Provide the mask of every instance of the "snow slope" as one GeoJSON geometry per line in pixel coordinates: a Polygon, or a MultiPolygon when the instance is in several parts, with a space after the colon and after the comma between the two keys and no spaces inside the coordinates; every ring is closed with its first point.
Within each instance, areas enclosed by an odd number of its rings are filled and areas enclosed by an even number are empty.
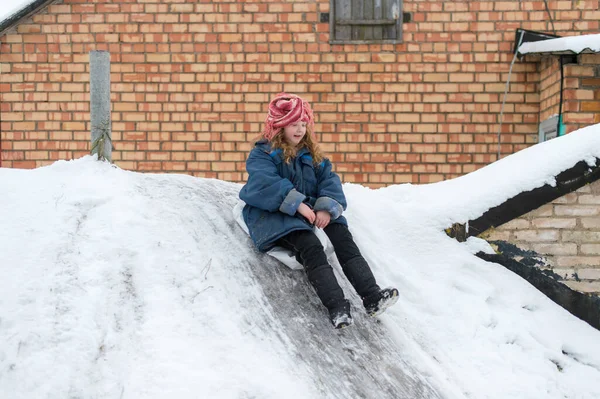
{"type": "Polygon", "coordinates": [[[230,213],[241,185],[180,175],[158,175],[129,172],[87,157],[33,170],[0,169],[0,393],[6,398],[290,398],[600,398],[600,332],[566,312],[504,267],[483,261],[471,254],[483,245],[472,238],[466,246],[449,238],[440,230],[451,221],[465,221],[501,200],[513,186],[497,173],[532,167],[538,157],[560,155],[553,163],[511,177],[518,190],[549,182],[554,172],[577,158],[592,161],[600,152],[598,126],[571,134],[514,155],[460,179],[424,186],[401,185],[374,191],[351,183],[344,186],[350,207],[346,213],[354,236],[380,283],[400,288],[400,302],[377,320],[364,317],[358,299],[345,279],[339,278],[354,308],[356,325],[341,331],[334,331],[303,273],[282,267],[276,260],[256,252],[230,213]]]}
{"type": "Polygon", "coordinates": [[[283,268],[274,260],[257,254],[248,239],[234,221],[231,210],[236,201],[240,185],[185,176],[147,175],[123,171],[87,157],[73,162],[61,162],[33,171],[0,169],[2,231],[0,235],[1,273],[0,294],[0,391],[12,398],[168,398],[280,398],[290,392],[294,398],[340,397],[367,397],[367,389],[401,397],[437,397],[406,362],[397,344],[385,334],[385,327],[360,317],[363,327],[336,335],[303,275],[283,268]],[[377,369],[367,363],[381,362],[377,369]]]}

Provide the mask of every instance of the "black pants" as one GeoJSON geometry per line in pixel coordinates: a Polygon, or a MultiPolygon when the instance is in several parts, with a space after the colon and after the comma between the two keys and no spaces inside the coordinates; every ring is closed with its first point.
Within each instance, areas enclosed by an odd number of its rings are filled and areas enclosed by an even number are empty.
{"type": "MultiPolygon", "coordinates": [[[[336,279],[331,265],[329,264],[323,247],[317,236],[312,231],[302,230],[292,232],[278,240],[276,244],[290,250],[295,254],[296,258],[304,267],[310,282],[315,289],[324,306],[331,310],[350,306],[345,298],[343,292],[336,279]]],[[[366,261],[362,256],[347,226],[339,223],[330,223],[324,230],[333,245],[337,257],[344,273],[360,297],[363,298],[379,291],[379,287],[366,261]]]]}

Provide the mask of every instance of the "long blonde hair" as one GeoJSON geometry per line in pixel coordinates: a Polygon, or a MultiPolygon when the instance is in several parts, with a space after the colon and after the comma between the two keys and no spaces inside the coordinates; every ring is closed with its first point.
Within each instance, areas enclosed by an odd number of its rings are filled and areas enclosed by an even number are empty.
{"type": "Polygon", "coordinates": [[[323,161],[324,156],[320,148],[313,135],[313,128],[309,125],[304,136],[297,146],[291,146],[285,139],[283,132],[283,128],[280,128],[271,140],[272,148],[277,149],[281,149],[283,153],[283,158],[284,162],[289,163],[291,162],[291,158],[295,157],[298,149],[305,147],[308,149],[313,159],[313,163],[317,165],[323,161]]]}

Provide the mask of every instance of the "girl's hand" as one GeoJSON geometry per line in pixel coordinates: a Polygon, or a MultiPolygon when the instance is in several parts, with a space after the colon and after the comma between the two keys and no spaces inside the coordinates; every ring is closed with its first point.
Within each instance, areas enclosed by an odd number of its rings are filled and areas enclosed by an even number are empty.
{"type": "Polygon", "coordinates": [[[316,219],[315,226],[322,229],[326,227],[330,222],[331,216],[328,211],[320,210],[316,212],[316,219]]]}
{"type": "Polygon", "coordinates": [[[311,224],[315,223],[316,216],[314,212],[309,206],[304,203],[301,203],[297,210],[298,214],[299,213],[307,219],[311,224]]]}

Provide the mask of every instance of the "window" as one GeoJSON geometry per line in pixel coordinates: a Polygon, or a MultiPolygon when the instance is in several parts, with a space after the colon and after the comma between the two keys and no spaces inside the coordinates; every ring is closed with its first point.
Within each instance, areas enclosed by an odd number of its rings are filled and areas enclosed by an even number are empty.
{"type": "Polygon", "coordinates": [[[357,43],[399,43],[402,39],[402,0],[330,0],[330,43],[334,44],[357,43]]]}

